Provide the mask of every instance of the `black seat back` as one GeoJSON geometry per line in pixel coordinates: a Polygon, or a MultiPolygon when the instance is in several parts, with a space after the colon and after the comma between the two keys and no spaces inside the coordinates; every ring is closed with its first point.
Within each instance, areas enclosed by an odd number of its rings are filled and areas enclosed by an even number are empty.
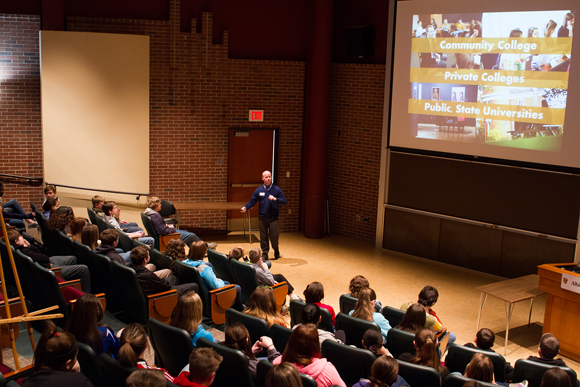
{"type": "Polygon", "coordinates": [[[391,327],[395,327],[399,325],[400,324],[404,317],[406,312],[399,309],[396,309],[389,306],[384,306],[383,309],[382,313],[384,317],[388,320],[391,327]]]}
{"type": "Polygon", "coordinates": [[[150,237],[154,238],[155,243],[154,244],[154,248],[158,250],[160,250],[159,243],[159,237],[154,227],[153,223],[151,219],[147,214],[143,213],[141,213],[141,219],[144,227],[150,237]]]}
{"type": "Polygon", "coordinates": [[[270,327],[270,332],[269,336],[273,341],[274,345],[278,351],[282,354],[286,347],[293,330],[282,326],[277,324],[275,324],[270,327]]]}
{"type": "MultiPolygon", "coordinates": [[[[289,308],[290,312],[291,322],[291,326],[293,327],[298,324],[302,323],[301,314],[302,308],[307,304],[299,300],[291,300],[289,308]]],[[[334,333],[334,328],[332,324],[332,318],[330,312],[324,308],[320,308],[321,321],[318,326],[319,329],[325,330],[334,333]]]]}
{"type": "Polygon", "coordinates": [[[433,387],[441,387],[441,378],[439,372],[432,368],[399,360],[397,360],[399,364],[399,374],[410,386],[433,387]]]}
{"type": "MultiPolygon", "coordinates": [[[[554,366],[549,365],[525,359],[521,359],[516,361],[514,368],[513,382],[519,382],[526,380],[529,382],[528,387],[539,387],[541,384],[541,380],[545,372],[554,366]]],[[[559,367],[567,373],[571,380],[573,386],[577,385],[577,376],[576,372],[568,367],[559,367]]]]}
{"type": "Polygon", "coordinates": [[[56,276],[53,272],[43,267],[35,262],[33,268],[35,281],[37,285],[36,291],[42,295],[43,300],[39,306],[35,305],[35,308],[40,309],[46,308],[55,305],[59,308],[50,313],[62,313],[65,317],[53,320],[55,324],[64,329],[70,315],[70,308],[60,290],[56,276]]]}
{"type": "Polygon", "coordinates": [[[229,260],[227,256],[212,249],[208,249],[207,253],[209,262],[212,263],[214,271],[217,277],[225,281],[232,283],[236,283],[234,278],[229,260]]]}
{"type": "Polygon", "coordinates": [[[353,345],[362,349],[362,339],[365,332],[369,329],[374,329],[380,332],[380,328],[376,323],[356,318],[340,312],[336,317],[335,322],[336,330],[342,330],[345,332],[347,345],[353,345]]]}
{"type": "Polygon", "coordinates": [[[102,373],[109,387],[126,387],[126,380],[131,373],[137,369],[132,367],[128,368],[121,365],[118,361],[114,359],[106,353],[101,353],[98,358],[98,362],[101,368],[102,373]]]}
{"type": "Polygon", "coordinates": [[[339,306],[340,312],[348,315],[350,311],[355,309],[355,306],[358,300],[358,299],[347,294],[345,294],[340,296],[339,301],[339,306]]]}
{"type": "Polygon", "coordinates": [[[333,364],[339,373],[341,378],[347,386],[351,386],[357,383],[362,378],[368,378],[371,373],[371,368],[376,358],[374,354],[370,351],[365,349],[355,348],[329,340],[325,340],[322,344],[322,357],[326,358],[329,362],[333,364]]]}
{"type": "Polygon", "coordinates": [[[203,285],[201,277],[199,273],[195,267],[186,264],[178,260],[175,260],[174,263],[175,272],[181,283],[196,283],[199,287],[199,291],[198,293],[203,303],[203,315],[206,317],[211,318],[211,300],[209,294],[203,285]]]}
{"type": "Polygon", "coordinates": [[[259,284],[255,270],[252,265],[235,260],[230,260],[230,263],[235,280],[235,283],[241,287],[242,295],[242,302],[247,305],[250,303],[250,298],[253,292],[259,285],[259,284]]]}
{"type": "Polygon", "coordinates": [[[261,336],[268,336],[270,332],[270,329],[267,322],[264,320],[238,311],[232,308],[231,308],[226,311],[226,326],[231,326],[238,322],[243,324],[249,332],[250,338],[250,342],[253,343],[260,339],[261,336]]]}
{"type": "MultiPolygon", "coordinates": [[[[158,250],[154,248],[150,248],[149,251],[150,258],[152,263],[156,266],[156,270],[169,269],[171,270],[172,266],[172,258],[164,254],[158,250]]],[[[143,245],[142,243],[137,241],[137,243],[143,245]]],[[[182,281],[181,284],[186,283],[182,281]]]]}
{"type": "Polygon", "coordinates": [[[140,287],[135,271],[128,266],[122,265],[117,262],[110,262],[112,273],[112,277],[115,291],[114,292],[115,296],[121,297],[123,301],[122,305],[123,315],[118,317],[123,321],[127,323],[137,322],[142,324],[146,322],[148,318],[148,312],[147,301],[140,287]]]}
{"type": "Polygon", "coordinates": [[[87,211],[88,217],[91,223],[96,225],[97,223],[96,219],[97,215],[95,211],[90,208],[87,207],[87,211]]]}
{"type": "Polygon", "coordinates": [[[414,355],[416,352],[415,345],[414,347],[415,334],[397,329],[392,327],[387,334],[387,348],[394,358],[398,358],[401,354],[405,353],[409,353],[414,355]]]}
{"type": "MultiPolygon", "coordinates": [[[[5,279],[7,285],[15,286],[15,280],[10,262],[8,254],[8,250],[4,238],[0,238],[0,256],[2,263],[2,268],[4,273],[5,279]]],[[[10,245],[10,248],[12,252],[14,257],[14,249],[10,245]]]]}
{"type": "Polygon", "coordinates": [[[79,351],[77,357],[79,363],[81,367],[81,371],[92,383],[96,387],[109,387],[102,373],[101,367],[98,362],[98,358],[92,348],[84,343],[78,342],[79,351]]]}
{"type": "Polygon", "coordinates": [[[248,361],[245,355],[241,352],[210,341],[204,338],[199,338],[197,342],[197,347],[207,347],[212,348],[224,358],[218,369],[212,386],[219,387],[229,387],[233,386],[244,387],[254,387],[254,385],[249,369],[248,361]]]}
{"type": "Polygon", "coordinates": [[[155,361],[158,366],[164,368],[172,375],[177,376],[188,362],[189,356],[193,350],[192,337],[185,330],[162,323],[155,319],[151,318],[147,322],[147,332],[155,353],[155,361]]]}
{"type": "Polygon", "coordinates": [[[446,367],[452,372],[458,372],[462,374],[465,372],[465,369],[475,354],[481,353],[489,357],[492,361],[494,369],[495,381],[500,382],[505,382],[505,360],[503,356],[495,352],[482,350],[477,348],[472,348],[454,344],[450,344],[448,347],[448,351],[445,362],[446,367]]]}
{"type": "MultiPolygon", "coordinates": [[[[460,374],[454,374],[456,373],[448,375],[445,379],[444,386],[447,387],[463,387],[464,384],[472,380],[474,380],[469,378],[468,378],[460,374]]],[[[497,384],[479,381],[476,382],[485,387],[497,387],[497,384]]]]}

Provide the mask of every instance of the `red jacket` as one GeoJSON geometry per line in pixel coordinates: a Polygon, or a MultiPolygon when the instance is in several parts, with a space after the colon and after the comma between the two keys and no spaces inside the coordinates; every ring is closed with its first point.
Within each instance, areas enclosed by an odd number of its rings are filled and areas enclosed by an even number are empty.
{"type": "Polygon", "coordinates": [[[173,383],[181,387],[203,387],[203,386],[194,382],[189,381],[188,376],[189,378],[190,372],[186,371],[182,371],[174,380],[173,383]]]}

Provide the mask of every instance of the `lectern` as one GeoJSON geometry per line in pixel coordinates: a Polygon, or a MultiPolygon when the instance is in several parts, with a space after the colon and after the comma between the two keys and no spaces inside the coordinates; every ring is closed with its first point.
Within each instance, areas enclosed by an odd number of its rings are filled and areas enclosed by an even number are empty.
{"type": "Polygon", "coordinates": [[[545,264],[538,266],[538,274],[540,278],[539,284],[539,288],[547,293],[547,297],[544,318],[543,333],[552,333],[560,340],[560,354],[576,361],[580,361],[580,341],[578,338],[578,328],[580,325],[580,294],[563,288],[563,272],[568,278],[566,284],[577,281],[580,284],[580,271],[577,266],[569,263],[564,263],[560,264],[545,264]]]}

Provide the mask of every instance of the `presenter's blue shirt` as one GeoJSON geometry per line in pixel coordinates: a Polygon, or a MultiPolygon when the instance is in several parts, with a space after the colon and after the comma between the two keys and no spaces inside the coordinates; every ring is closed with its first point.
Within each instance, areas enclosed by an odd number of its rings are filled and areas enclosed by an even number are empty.
{"type": "Polygon", "coordinates": [[[245,206],[246,209],[250,209],[259,201],[259,217],[276,218],[279,216],[279,205],[285,205],[287,202],[281,189],[273,184],[268,187],[262,185],[255,190],[250,201],[245,206]],[[276,201],[268,199],[270,195],[276,197],[276,201]]]}

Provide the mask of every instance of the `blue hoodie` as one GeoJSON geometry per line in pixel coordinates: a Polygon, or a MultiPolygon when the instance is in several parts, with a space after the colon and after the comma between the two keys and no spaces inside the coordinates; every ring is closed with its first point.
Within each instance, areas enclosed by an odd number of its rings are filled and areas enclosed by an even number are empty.
{"type": "Polygon", "coordinates": [[[225,286],[224,281],[216,277],[216,276],[212,268],[207,265],[203,261],[199,260],[195,261],[187,259],[182,263],[195,267],[198,271],[202,279],[202,282],[206,291],[214,290],[225,286]]]}

